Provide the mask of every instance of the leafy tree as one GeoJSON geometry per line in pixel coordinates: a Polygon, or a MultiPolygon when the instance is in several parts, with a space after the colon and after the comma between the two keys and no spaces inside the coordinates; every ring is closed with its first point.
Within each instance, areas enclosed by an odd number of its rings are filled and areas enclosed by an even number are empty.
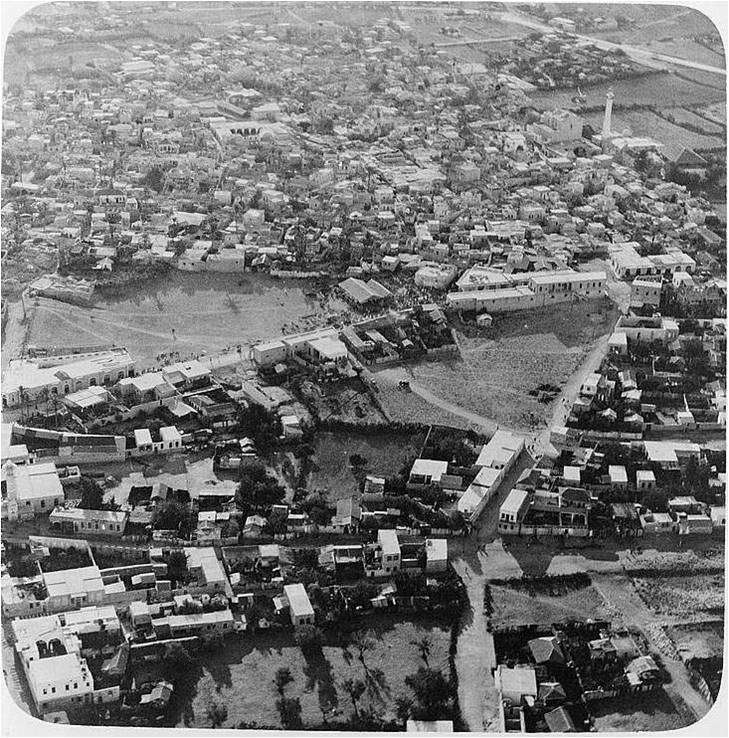
{"type": "Polygon", "coordinates": [[[153,515],[152,522],[153,528],[157,530],[171,530],[175,531],[182,537],[187,537],[193,526],[192,513],[188,506],[175,501],[166,501],[159,506],[155,511],[153,515]]]}
{"type": "Polygon", "coordinates": [[[228,709],[224,702],[214,697],[211,692],[206,702],[205,712],[211,728],[215,729],[222,726],[228,716],[228,709]]]}
{"type": "Polygon", "coordinates": [[[351,467],[364,467],[367,463],[367,459],[358,453],[353,453],[355,454],[350,455],[349,460],[351,467]]]}
{"type": "Polygon", "coordinates": [[[84,509],[97,510],[103,509],[103,500],[104,492],[98,483],[90,477],[82,476],[79,481],[79,486],[81,493],[81,497],[79,507],[84,509]]]}
{"type": "Polygon", "coordinates": [[[658,512],[663,513],[668,512],[668,505],[669,495],[663,490],[650,490],[642,499],[641,504],[653,512],[658,512]]]}
{"type": "Polygon", "coordinates": [[[178,642],[174,641],[166,645],[162,665],[163,673],[166,679],[176,684],[197,665],[197,660],[193,658],[184,646],[178,642]]]}
{"type": "Polygon", "coordinates": [[[235,497],[236,503],[246,516],[254,509],[269,508],[273,505],[281,502],[285,496],[285,490],[273,476],[269,475],[264,464],[259,462],[247,466],[241,469],[239,475],[239,485],[235,497]]]}
{"type": "Polygon", "coordinates": [[[168,576],[178,582],[186,582],[190,576],[187,566],[187,559],[185,553],[182,551],[177,550],[171,552],[167,560],[167,564],[168,576]]]}
{"type": "Polygon", "coordinates": [[[312,625],[304,624],[296,627],[294,635],[295,641],[298,647],[305,653],[313,653],[321,647],[323,635],[320,629],[312,625]]]}
{"type": "Polygon", "coordinates": [[[395,712],[398,719],[401,723],[405,724],[409,718],[412,710],[412,701],[406,697],[400,696],[395,700],[395,712]]]}

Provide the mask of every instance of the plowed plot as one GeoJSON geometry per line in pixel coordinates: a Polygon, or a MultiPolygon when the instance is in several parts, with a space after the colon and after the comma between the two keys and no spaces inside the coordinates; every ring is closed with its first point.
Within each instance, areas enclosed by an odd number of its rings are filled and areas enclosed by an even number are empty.
{"type": "Polygon", "coordinates": [[[712,575],[677,576],[665,576],[635,579],[635,585],[647,605],[659,614],[682,616],[691,616],[701,612],[718,613],[723,612],[724,602],[724,574],[714,574],[712,575]]]}

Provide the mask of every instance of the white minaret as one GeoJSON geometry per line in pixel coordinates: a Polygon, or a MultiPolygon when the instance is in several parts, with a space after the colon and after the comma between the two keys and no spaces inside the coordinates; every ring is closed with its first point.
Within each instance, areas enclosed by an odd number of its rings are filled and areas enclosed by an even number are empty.
{"type": "Polygon", "coordinates": [[[611,122],[612,110],[614,95],[612,88],[610,88],[607,93],[602,130],[602,142],[605,143],[609,138],[611,134],[611,122]]]}

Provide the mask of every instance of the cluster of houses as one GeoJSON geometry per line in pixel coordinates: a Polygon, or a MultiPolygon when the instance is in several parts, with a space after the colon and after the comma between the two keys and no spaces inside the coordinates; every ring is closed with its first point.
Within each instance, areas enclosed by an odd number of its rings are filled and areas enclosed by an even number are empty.
{"type": "MultiPolygon", "coordinates": [[[[120,63],[110,58],[78,72],[61,88],[11,90],[6,102],[8,173],[2,175],[12,248],[2,277],[6,294],[23,292],[85,304],[93,299],[94,283],[139,278],[153,264],[194,272],[268,272],[274,275],[318,279],[327,273],[353,309],[367,313],[391,305],[406,307],[432,302],[466,312],[536,309],[567,299],[602,297],[606,275],[600,270],[579,272],[584,260],[598,255],[615,260],[612,249],[634,243],[634,260],[649,259],[664,273],[673,263],[702,265],[706,274],[694,276],[694,289],[702,292],[705,276],[721,276],[717,260],[723,241],[719,220],[706,200],[636,169],[636,159],[658,171],[664,160],[659,141],[616,134],[611,127],[611,97],[601,134],[586,137],[582,116],[568,110],[530,111],[524,75],[536,75],[549,86],[565,84],[558,71],[569,69],[576,83],[635,72],[629,59],[552,34],[526,39],[531,59],[517,75],[472,63],[452,63],[445,48],[426,54],[409,31],[384,20],[365,30],[320,23],[313,29],[320,52],[316,64],[307,52],[312,36],[291,24],[233,24],[228,34],[179,47],[160,39],[123,48],[133,58],[120,63]],[[41,247],[58,254],[64,273],[28,277],[27,261],[41,247]],[[477,265],[494,271],[492,280],[444,295],[452,281],[477,265]],[[221,83],[211,92],[212,76],[221,83]]],[[[111,45],[124,44],[116,27],[103,30],[111,45]]],[[[624,256],[615,273],[631,269],[624,256]]]]}
{"type": "MultiPolygon", "coordinates": [[[[2,610],[9,623],[10,639],[23,670],[36,711],[41,716],[93,704],[114,703],[125,697],[134,681],[135,665],[162,657],[165,645],[176,642],[190,648],[264,628],[322,624],[334,616],[324,603],[311,599],[306,585],[291,580],[298,551],[271,544],[220,547],[138,548],[99,543],[90,548],[82,529],[75,538],[31,536],[26,545],[8,544],[3,549],[2,610]],[[107,563],[118,562],[100,569],[94,554],[107,563]],[[20,562],[27,568],[21,572],[14,568],[20,562]]],[[[311,549],[316,563],[306,568],[310,576],[320,570],[334,582],[376,581],[366,607],[379,608],[413,604],[413,599],[398,597],[396,574],[427,575],[430,585],[448,570],[448,550],[446,539],[399,540],[396,530],[380,530],[375,544],[329,545],[311,549]]],[[[353,607],[346,588],[330,587],[330,600],[340,599],[345,608],[353,607]]],[[[160,683],[145,693],[158,708],[167,704],[153,693],[169,691],[170,684],[160,683]]],[[[428,596],[421,591],[420,606],[428,607],[428,596]]]]}
{"type": "Polygon", "coordinates": [[[506,733],[527,733],[550,732],[562,733],[585,732],[591,729],[590,705],[595,701],[652,691],[661,688],[666,676],[651,655],[645,654],[630,632],[612,630],[609,622],[573,622],[547,627],[531,626],[494,632],[497,663],[493,675],[500,700],[500,729],[506,733]]]}
{"type": "Polygon", "coordinates": [[[523,474],[500,506],[497,531],[503,536],[555,536],[585,538],[604,535],[633,536],[672,535],[710,537],[715,530],[720,535],[725,529],[725,472],[718,470],[701,446],[689,441],[635,441],[624,444],[622,463],[611,463],[609,442],[594,442],[563,447],[557,460],[550,464],[545,458],[523,474]],[[700,474],[705,480],[704,500],[698,500],[694,494],[675,493],[692,484],[700,474]]]}

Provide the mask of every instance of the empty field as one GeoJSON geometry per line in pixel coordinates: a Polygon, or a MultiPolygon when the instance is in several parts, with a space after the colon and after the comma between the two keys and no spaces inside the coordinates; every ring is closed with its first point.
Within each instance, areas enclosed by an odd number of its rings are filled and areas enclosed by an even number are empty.
{"type": "Polygon", "coordinates": [[[614,320],[614,312],[597,303],[586,306],[556,306],[546,309],[496,317],[492,328],[485,334],[475,331],[472,325],[459,325],[460,360],[423,362],[410,368],[414,381],[436,395],[445,398],[465,409],[517,430],[527,430],[543,425],[551,415],[554,400],[541,403],[532,393],[541,385],[563,386],[599,337],[609,332],[614,320]]]}
{"type": "Polygon", "coordinates": [[[69,305],[40,297],[29,332],[28,344],[59,346],[110,343],[125,346],[142,366],[155,363],[155,357],[162,352],[178,351],[182,357],[218,351],[227,347],[270,339],[284,332],[324,323],[324,312],[319,303],[305,296],[301,288],[255,275],[208,275],[174,273],[156,283],[143,287],[138,295],[123,298],[101,299],[91,308],[69,305]]]}
{"type": "Polygon", "coordinates": [[[544,594],[532,594],[507,587],[491,585],[493,608],[492,623],[495,628],[516,625],[526,625],[535,623],[550,624],[572,619],[609,619],[610,615],[603,599],[597,590],[592,585],[574,590],[558,596],[552,596],[544,594]]]}

